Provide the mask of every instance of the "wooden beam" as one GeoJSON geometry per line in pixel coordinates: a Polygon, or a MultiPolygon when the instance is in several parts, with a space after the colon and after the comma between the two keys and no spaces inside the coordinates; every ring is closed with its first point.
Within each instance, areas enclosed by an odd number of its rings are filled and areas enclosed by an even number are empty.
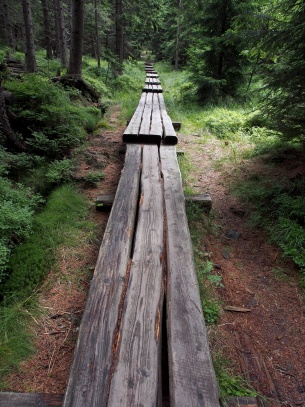
{"type": "Polygon", "coordinates": [[[131,266],[129,283],[122,318],[122,326],[120,332],[120,347],[117,365],[111,383],[108,407],[144,406],[151,407],[161,406],[161,388],[160,383],[161,327],[163,296],[162,254],[163,250],[163,202],[162,185],[159,166],[158,146],[147,145],[143,147],[143,162],[141,184],[141,194],[137,229],[135,243],[135,249],[131,266]]]}
{"type": "Polygon", "coordinates": [[[45,394],[23,393],[0,392],[0,407],[62,407],[63,401],[64,396],[59,394],[45,394]]]}
{"type": "Polygon", "coordinates": [[[108,212],[111,210],[114,200],[115,195],[111,194],[99,194],[96,200],[96,210],[104,212],[108,212]]]}
{"type": "Polygon", "coordinates": [[[209,210],[211,209],[212,205],[212,200],[210,194],[196,194],[194,195],[186,195],[185,198],[187,203],[191,202],[194,203],[198,204],[200,206],[209,210]]]}
{"type": "Polygon", "coordinates": [[[128,281],[128,275],[127,271],[132,247],[134,227],[137,210],[142,149],[140,145],[129,144],[127,148],[124,166],[100,250],[87,301],[74,354],[74,358],[65,397],[64,407],[82,407],[86,406],[95,407],[106,406],[114,355],[113,351],[118,345],[119,339],[118,335],[120,307],[128,281]]]}
{"type": "Polygon", "coordinates": [[[176,155],[176,148],[172,146],[160,146],[161,170],[163,175],[165,210],[167,222],[166,230],[167,238],[167,322],[171,407],[198,407],[202,406],[219,407],[219,390],[211,359],[205,324],[202,311],[200,298],[192,251],[192,245],[186,217],[181,177],[176,155]]]}

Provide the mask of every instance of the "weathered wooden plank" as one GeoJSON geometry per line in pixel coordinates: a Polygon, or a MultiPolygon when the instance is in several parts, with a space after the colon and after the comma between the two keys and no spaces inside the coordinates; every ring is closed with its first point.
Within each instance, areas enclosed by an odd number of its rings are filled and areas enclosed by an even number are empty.
{"type": "Polygon", "coordinates": [[[150,132],[151,121],[152,111],[152,105],[153,97],[152,93],[148,93],[147,95],[146,102],[143,114],[143,117],[141,125],[139,132],[139,138],[141,142],[144,141],[144,142],[149,140],[146,139],[148,139],[150,132]]]}
{"type": "Polygon", "coordinates": [[[160,85],[150,84],[145,84],[142,91],[144,92],[151,93],[151,92],[156,93],[162,93],[163,91],[162,87],[160,85]]]}
{"type": "Polygon", "coordinates": [[[61,407],[63,404],[63,395],[55,394],[45,394],[23,393],[0,392],[0,407],[61,407]]]}
{"type": "Polygon", "coordinates": [[[161,113],[163,125],[163,137],[164,143],[169,145],[173,145],[177,144],[178,140],[176,133],[172,124],[172,122],[167,112],[163,95],[162,94],[158,94],[161,113]]]}
{"type": "Polygon", "coordinates": [[[123,141],[126,142],[137,142],[138,140],[138,136],[142,120],[143,113],[145,107],[147,94],[146,93],[142,93],[139,103],[136,110],[127,127],[123,135],[123,141]]]}
{"type": "Polygon", "coordinates": [[[126,283],[126,272],[132,246],[134,225],[136,216],[139,187],[142,146],[132,144],[127,146],[124,166],[100,250],[87,301],[81,325],[65,397],[64,407],[82,407],[86,406],[95,407],[106,406],[113,358],[113,350],[116,346],[120,304],[126,283]]]}
{"type": "Polygon", "coordinates": [[[136,406],[155,407],[160,406],[161,398],[159,382],[160,378],[160,361],[161,339],[160,341],[163,295],[163,280],[161,259],[163,251],[163,198],[158,153],[158,146],[143,146],[143,162],[141,184],[141,198],[135,244],[135,249],[132,261],[128,288],[122,318],[121,340],[118,361],[111,384],[108,407],[132,407],[136,406]]]}
{"type": "Polygon", "coordinates": [[[160,108],[157,94],[153,94],[152,116],[151,123],[150,133],[150,137],[155,139],[157,141],[156,142],[160,143],[162,138],[163,132],[163,130],[161,118],[160,108]]]}
{"type": "Polygon", "coordinates": [[[111,209],[113,204],[114,199],[114,195],[112,194],[100,194],[96,199],[96,210],[104,212],[110,212],[111,209]]]}
{"type": "Polygon", "coordinates": [[[154,78],[158,78],[158,74],[147,73],[146,76],[147,77],[154,78]]]}
{"type": "Polygon", "coordinates": [[[192,252],[192,245],[186,217],[181,177],[176,156],[176,148],[172,146],[160,146],[161,168],[164,181],[164,190],[165,208],[167,223],[167,304],[167,326],[169,357],[170,391],[171,407],[219,406],[219,392],[210,354],[205,324],[203,316],[192,252]]]}
{"type": "Polygon", "coordinates": [[[195,203],[204,208],[210,210],[212,206],[212,200],[210,194],[197,194],[193,195],[188,195],[185,197],[186,201],[186,202],[190,202],[195,203]]]}

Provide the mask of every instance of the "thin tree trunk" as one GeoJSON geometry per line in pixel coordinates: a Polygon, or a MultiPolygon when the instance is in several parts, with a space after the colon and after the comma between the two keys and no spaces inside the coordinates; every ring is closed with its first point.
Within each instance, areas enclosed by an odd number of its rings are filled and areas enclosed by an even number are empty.
{"type": "Polygon", "coordinates": [[[58,33],[57,37],[59,42],[58,47],[62,66],[67,67],[68,65],[68,55],[67,44],[65,26],[63,9],[62,0],[55,0],[56,2],[56,13],[57,25],[58,33]]]}
{"type": "Polygon", "coordinates": [[[3,18],[6,41],[8,47],[14,50],[15,50],[15,45],[13,33],[11,23],[10,12],[8,0],[2,0],[3,18]]]}
{"type": "Polygon", "coordinates": [[[175,70],[178,70],[179,68],[179,62],[180,46],[180,42],[181,26],[181,22],[182,4],[182,0],[179,1],[178,16],[177,27],[176,40],[175,59],[175,70]]]}
{"type": "Polygon", "coordinates": [[[33,27],[31,11],[30,0],[22,0],[23,9],[24,23],[25,27],[26,47],[26,53],[25,57],[26,67],[26,72],[31,73],[36,72],[37,68],[36,64],[35,47],[33,31],[33,27]]]}
{"type": "Polygon", "coordinates": [[[68,76],[72,76],[77,79],[81,79],[82,63],[82,57],[84,22],[84,0],[72,0],[72,28],[71,45],[70,58],[68,72],[68,76]]]}
{"type": "Polygon", "coordinates": [[[115,36],[115,52],[118,57],[119,67],[119,72],[120,74],[122,70],[122,66],[124,58],[124,47],[123,38],[124,32],[123,34],[122,15],[123,11],[122,0],[116,0],[116,6],[115,27],[116,31],[115,36]]]}
{"type": "Polygon", "coordinates": [[[43,14],[44,34],[44,38],[46,51],[46,55],[47,59],[52,59],[53,55],[52,55],[51,34],[50,26],[49,7],[49,0],[41,0],[43,14]]]}
{"type": "Polygon", "coordinates": [[[99,69],[101,65],[100,47],[99,36],[99,22],[97,4],[97,0],[94,0],[95,14],[95,28],[96,46],[96,55],[98,66],[99,69]]]}

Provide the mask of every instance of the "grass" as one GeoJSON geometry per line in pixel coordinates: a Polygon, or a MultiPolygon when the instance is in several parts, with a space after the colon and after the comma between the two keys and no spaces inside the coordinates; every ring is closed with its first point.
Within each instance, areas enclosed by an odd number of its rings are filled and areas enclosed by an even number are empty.
{"type": "Polygon", "coordinates": [[[19,363],[30,355],[34,351],[33,342],[33,334],[32,327],[35,322],[35,319],[41,315],[41,311],[38,306],[34,296],[32,296],[9,305],[2,305],[0,308],[0,390],[4,388],[5,384],[3,381],[4,377],[13,370],[19,368],[19,363]]]}
{"type": "Polygon", "coordinates": [[[39,312],[34,293],[38,291],[42,281],[50,270],[56,266],[57,253],[60,247],[73,247],[79,245],[92,236],[93,224],[86,220],[86,216],[88,205],[83,196],[77,191],[73,185],[64,185],[53,191],[44,209],[35,217],[33,234],[14,250],[9,263],[11,274],[1,287],[1,293],[5,297],[0,307],[0,383],[6,374],[17,367],[20,362],[30,355],[33,349],[32,336],[32,324],[39,312]]]}

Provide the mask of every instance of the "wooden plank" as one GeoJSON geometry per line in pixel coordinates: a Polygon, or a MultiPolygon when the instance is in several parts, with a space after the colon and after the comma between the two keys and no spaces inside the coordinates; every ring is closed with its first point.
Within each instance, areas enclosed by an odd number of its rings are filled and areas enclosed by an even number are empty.
{"type": "Polygon", "coordinates": [[[150,138],[154,138],[158,144],[161,143],[162,136],[163,134],[163,130],[161,118],[160,108],[157,94],[153,94],[152,115],[150,133],[150,138]]]}
{"type": "Polygon", "coordinates": [[[161,167],[164,183],[164,194],[167,225],[167,319],[168,348],[169,352],[170,395],[171,407],[219,406],[219,392],[210,354],[205,324],[202,312],[197,280],[192,252],[192,244],[188,227],[184,203],[184,197],[181,178],[176,155],[176,148],[172,146],[160,146],[161,167]]]}
{"type": "Polygon", "coordinates": [[[147,95],[146,102],[143,114],[143,117],[141,125],[139,132],[139,138],[141,142],[145,142],[150,140],[147,139],[149,138],[151,122],[152,110],[152,105],[153,97],[152,93],[148,93],[147,95]]]}
{"type": "Polygon", "coordinates": [[[57,394],[45,394],[23,393],[0,392],[0,407],[62,407],[63,403],[63,395],[57,394]]]}
{"type": "Polygon", "coordinates": [[[163,139],[165,144],[171,145],[175,145],[178,143],[178,139],[170,118],[166,110],[164,98],[162,94],[158,94],[161,113],[163,125],[163,139]]]}
{"type": "Polygon", "coordinates": [[[225,404],[229,407],[258,407],[258,403],[256,398],[252,397],[232,397],[225,400],[227,404],[225,404]]]}
{"type": "Polygon", "coordinates": [[[100,250],[87,301],[81,325],[65,397],[64,407],[82,407],[86,406],[95,407],[106,406],[113,360],[113,349],[117,348],[120,303],[123,299],[128,277],[127,270],[131,252],[139,189],[141,158],[142,151],[141,146],[132,144],[127,146],[124,166],[100,250]]]}
{"type": "MultiPolygon", "coordinates": [[[[187,203],[190,202],[195,203],[204,208],[210,210],[212,206],[212,200],[210,194],[196,194],[194,195],[187,195],[185,198],[187,203]]],[[[177,154],[178,156],[178,151],[177,154]]]]}
{"type": "Polygon", "coordinates": [[[127,127],[123,135],[123,141],[126,142],[137,142],[138,140],[138,136],[142,120],[143,113],[145,107],[147,94],[146,93],[142,93],[139,103],[136,110],[127,127]]]}
{"type": "Polygon", "coordinates": [[[112,379],[109,398],[108,407],[132,407],[136,406],[155,407],[160,406],[161,401],[160,386],[160,375],[161,327],[163,295],[163,280],[161,259],[163,251],[163,198],[158,153],[158,146],[143,146],[143,163],[141,183],[141,198],[135,244],[135,249],[132,261],[129,284],[126,296],[126,301],[122,317],[121,342],[117,366],[112,379]]]}
{"type": "Polygon", "coordinates": [[[147,77],[154,78],[158,78],[158,74],[147,73],[146,76],[147,77]]]}
{"type": "Polygon", "coordinates": [[[112,194],[99,194],[96,200],[96,210],[103,212],[110,212],[111,209],[113,204],[114,199],[114,195],[112,194]]]}

